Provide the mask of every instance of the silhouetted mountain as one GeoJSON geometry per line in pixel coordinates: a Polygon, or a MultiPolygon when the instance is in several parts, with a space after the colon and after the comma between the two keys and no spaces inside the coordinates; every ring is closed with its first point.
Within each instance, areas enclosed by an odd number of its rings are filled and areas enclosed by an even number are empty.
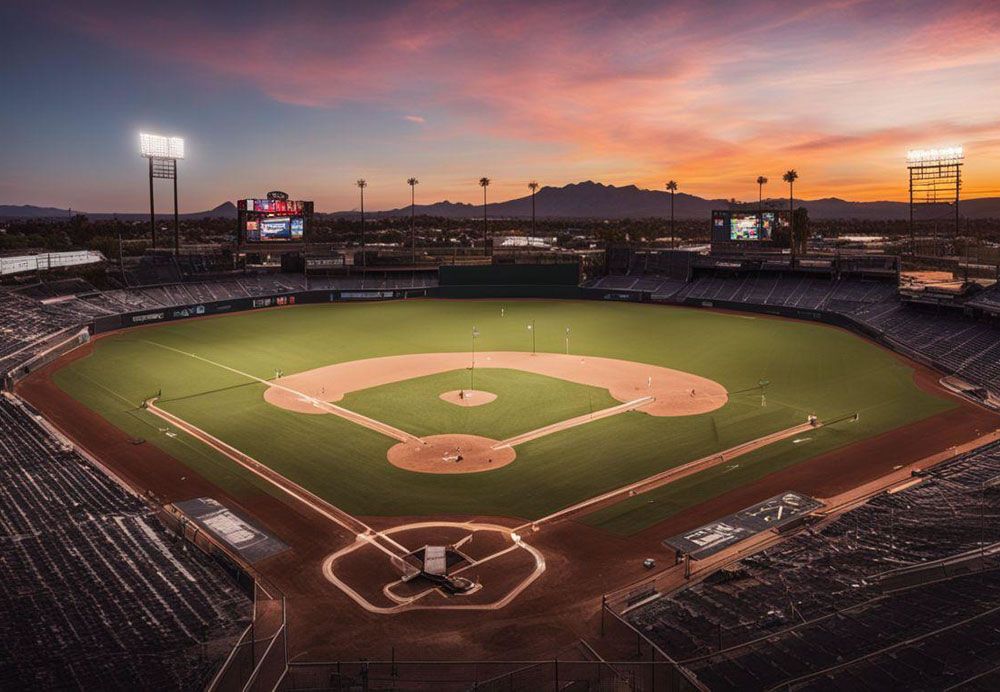
{"type": "MultiPolygon", "coordinates": [[[[26,205],[19,206],[13,205],[0,205],[0,219],[28,219],[67,218],[71,215],[82,214],[93,220],[106,220],[115,218],[128,221],[148,220],[148,213],[120,213],[92,212],[26,205]]],[[[192,213],[180,214],[180,218],[186,220],[195,220],[203,218],[236,218],[236,208],[233,203],[227,201],[208,211],[192,213]]],[[[157,210],[157,218],[172,218],[172,212],[165,213],[157,210]]]]}
{"type": "Polygon", "coordinates": [[[0,205],[0,218],[14,219],[45,218],[65,217],[69,214],[68,210],[49,207],[41,207],[30,205],[0,205]]]}
{"type": "MultiPolygon", "coordinates": [[[[576,218],[603,219],[668,217],[670,213],[670,194],[665,191],[641,189],[634,185],[616,186],[587,181],[558,187],[545,186],[536,194],[536,213],[539,218],[576,218]]],[[[892,201],[854,202],[836,198],[823,198],[814,200],[795,199],[795,207],[805,206],[814,219],[902,220],[909,217],[908,203],[892,201]]],[[[675,216],[679,219],[708,220],[713,209],[727,209],[730,203],[724,199],[706,199],[678,191],[675,198],[675,216]]],[[[482,216],[482,205],[446,201],[416,206],[416,214],[454,218],[477,218],[482,216]]],[[[0,218],[15,219],[68,217],[69,210],[46,207],[0,205],[0,218]]],[[[962,200],[960,207],[961,216],[968,218],[1000,218],[1000,197],[962,200]]],[[[531,214],[531,196],[526,196],[486,205],[491,217],[528,218],[531,214]]],[[[236,218],[236,209],[234,203],[226,202],[211,210],[180,215],[182,219],[193,220],[201,218],[236,218]]],[[[116,218],[124,220],[145,220],[149,215],[141,213],[94,213],[72,211],[96,220],[116,218]]],[[[369,218],[380,218],[410,215],[410,206],[390,210],[365,212],[369,218]]],[[[922,209],[924,218],[948,216],[947,210],[938,207],[922,209]]],[[[788,199],[779,197],[764,200],[765,206],[787,209],[788,199]]],[[[331,213],[317,213],[319,217],[338,217],[357,218],[358,210],[331,213]]],[[[157,217],[170,218],[170,214],[158,212],[157,217]]]]}
{"type": "MultiPolygon", "coordinates": [[[[587,181],[559,187],[543,187],[536,194],[536,215],[540,218],[593,218],[600,219],[668,217],[670,213],[670,195],[667,191],[647,190],[631,185],[620,187],[587,181]]],[[[805,206],[813,219],[906,219],[909,215],[908,203],[888,201],[853,202],[835,198],[825,198],[816,200],[795,199],[795,207],[805,206]]],[[[675,196],[674,216],[679,219],[709,219],[712,210],[729,208],[729,201],[724,199],[707,199],[679,192],[675,196]]],[[[482,215],[482,205],[444,201],[428,205],[416,205],[416,214],[456,218],[476,218],[482,215]]],[[[487,204],[490,217],[526,218],[531,216],[531,196],[487,204]]],[[[970,218],[1000,218],[1000,197],[965,200],[960,203],[961,215],[970,218]]],[[[410,215],[409,206],[384,211],[366,212],[372,218],[410,215]]],[[[785,209],[788,205],[787,197],[764,200],[765,206],[785,209]]],[[[357,211],[334,213],[337,217],[358,216],[357,211]]],[[[924,212],[939,216],[944,213],[940,207],[924,212]]]]}

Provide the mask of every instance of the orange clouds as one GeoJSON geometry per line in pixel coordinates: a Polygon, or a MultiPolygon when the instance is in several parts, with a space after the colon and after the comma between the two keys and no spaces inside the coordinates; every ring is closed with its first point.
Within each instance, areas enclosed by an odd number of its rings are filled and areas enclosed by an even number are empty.
{"type": "MultiPolygon", "coordinates": [[[[422,137],[442,158],[454,150],[446,175],[470,182],[483,173],[529,178],[544,172],[547,182],[560,183],[589,178],[659,188],[666,177],[678,179],[685,191],[708,196],[755,196],[758,173],[776,179],[791,166],[803,173],[797,192],[805,196],[845,196],[860,199],[900,198],[904,195],[905,151],[911,147],[959,143],[967,145],[969,189],[1000,189],[1000,8],[996,3],[772,2],[695,3],[554,2],[496,3],[440,0],[373,4],[359,7],[320,3],[254,10],[240,6],[209,14],[198,5],[139,11],[131,3],[98,13],[58,4],[53,16],[92,37],[138,53],[152,51],[169,68],[189,71],[202,80],[235,80],[278,101],[302,107],[334,109],[349,122],[353,108],[384,110],[422,127],[386,137],[422,137]]],[[[443,165],[431,155],[408,162],[408,172],[443,165]]],[[[422,192],[434,198],[457,191],[443,184],[422,192]]]]}

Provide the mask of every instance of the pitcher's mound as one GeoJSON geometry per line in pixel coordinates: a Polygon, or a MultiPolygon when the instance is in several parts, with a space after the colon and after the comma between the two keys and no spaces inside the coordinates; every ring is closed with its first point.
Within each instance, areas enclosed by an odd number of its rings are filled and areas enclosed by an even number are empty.
{"type": "Polygon", "coordinates": [[[426,473],[471,473],[492,470],[509,464],[517,457],[513,448],[509,446],[493,449],[493,445],[497,444],[497,440],[479,436],[459,434],[425,436],[419,441],[397,443],[387,451],[387,458],[393,465],[407,470],[426,473]]]}
{"type": "Polygon", "coordinates": [[[440,394],[439,398],[449,403],[461,406],[477,406],[489,403],[496,399],[497,395],[489,392],[477,390],[454,390],[440,394]]]}

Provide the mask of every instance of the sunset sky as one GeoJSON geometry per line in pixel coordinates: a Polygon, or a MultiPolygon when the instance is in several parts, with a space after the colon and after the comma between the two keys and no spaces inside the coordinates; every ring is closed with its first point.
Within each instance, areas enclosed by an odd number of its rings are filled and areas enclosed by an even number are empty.
{"type": "Polygon", "coordinates": [[[772,179],[764,194],[785,195],[780,173],[794,166],[800,173],[797,198],[906,199],[906,149],[961,144],[966,148],[964,197],[1000,196],[1000,2],[782,2],[459,2],[455,0],[290,3],[60,2],[7,0],[0,5],[4,39],[0,120],[6,146],[0,160],[0,204],[39,204],[95,211],[142,211],[147,203],[146,163],[137,155],[139,131],[183,135],[189,152],[180,169],[181,211],[203,210],[225,201],[281,189],[326,211],[357,208],[356,178],[369,179],[365,205],[377,210],[409,203],[408,177],[418,177],[417,202],[480,200],[479,176],[492,177],[491,200],[525,195],[529,179],[555,186],[586,180],[659,189],[673,177],[682,191],[706,197],[756,198],[756,175],[772,179]]]}

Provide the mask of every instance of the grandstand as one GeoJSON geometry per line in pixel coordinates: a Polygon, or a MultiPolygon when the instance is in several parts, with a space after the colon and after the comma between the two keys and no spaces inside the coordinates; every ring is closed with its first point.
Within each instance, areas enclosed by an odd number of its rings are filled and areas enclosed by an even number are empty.
{"type": "Polygon", "coordinates": [[[818,529],[799,533],[774,548],[749,556],[697,584],[630,613],[628,618],[711,689],[765,689],[788,686],[830,689],[940,689],[969,682],[972,689],[993,689],[1000,680],[1000,651],[994,645],[1000,622],[1000,535],[995,522],[1000,515],[1000,493],[992,482],[1000,478],[1000,445],[994,444],[933,468],[914,486],[894,494],[881,494],[818,529]]]}
{"type": "Polygon", "coordinates": [[[0,621],[0,689],[136,689],[190,689],[204,686],[248,621],[251,602],[210,560],[167,533],[149,507],[97,470],[71,448],[57,440],[35,421],[36,414],[17,400],[0,396],[0,598],[9,617],[0,621]]]}
{"type": "MultiPolygon", "coordinates": [[[[892,496],[882,496],[834,520],[630,614],[632,624],[713,689],[784,685],[805,674],[804,686],[854,685],[862,678],[898,687],[914,685],[922,674],[942,685],[989,672],[1000,664],[982,644],[1000,625],[1000,618],[988,605],[1000,593],[991,545],[1000,538],[982,529],[1000,514],[1000,494],[985,487],[1000,474],[1000,447],[993,446],[934,469],[919,485],[892,496]],[[892,648],[908,637],[916,641],[919,661],[892,648]],[[944,580],[926,580],[914,565],[935,569],[944,580]],[[957,558],[972,575],[959,575],[948,565],[957,558]],[[965,650],[980,655],[975,666],[960,657],[965,650]],[[961,557],[982,550],[979,562],[961,557]]],[[[6,625],[4,660],[0,680],[37,680],[40,686],[125,686],[141,674],[156,687],[198,687],[206,683],[245,622],[250,602],[222,571],[197,551],[176,543],[145,503],[128,494],[39,426],[33,413],[15,399],[0,400],[0,513],[3,596],[10,611],[36,614],[6,625]]],[[[678,268],[682,260],[640,261],[631,256],[624,265],[627,273],[611,274],[582,284],[594,297],[611,296],[669,304],[745,310],[832,322],[853,329],[974,386],[983,402],[1000,395],[1000,328],[986,310],[997,298],[996,287],[973,294],[967,303],[985,308],[981,313],[917,305],[901,299],[895,282],[882,276],[795,271],[686,269],[686,278],[646,271],[678,268]]],[[[101,319],[149,311],[285,296],[335,298],[335,292],[396,291],[394,298],[434,292],[438,279],[416,271],[317,277],[286,273],[231,275],[222,278],[98,290],[86,281],[69,280],[0,291],[1,366],[4,373],[13,371],[82,328],[92,331],[101,319]]]]}

